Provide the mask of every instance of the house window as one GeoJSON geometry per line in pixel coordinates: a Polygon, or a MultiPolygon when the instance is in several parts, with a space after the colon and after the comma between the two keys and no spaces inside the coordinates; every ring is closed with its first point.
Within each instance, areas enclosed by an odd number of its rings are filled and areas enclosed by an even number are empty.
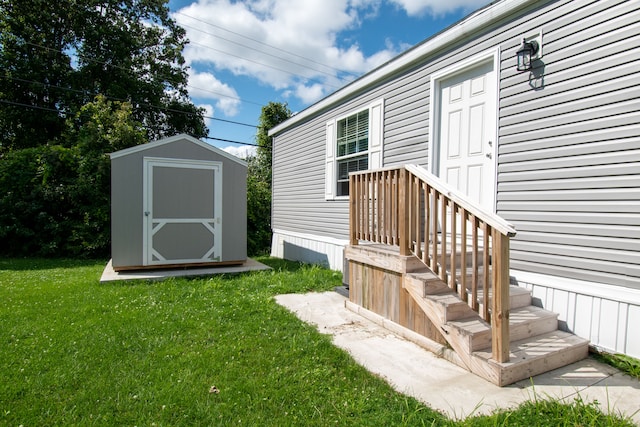
{"type": "Polygon", "coordinates": [[[384,100],[378,99],[370,104],[345,116],[339,117],[329,120],[326,124],[325,191],[325,200],[336,200],[345,199],[349,194],[349,173],[380,168],[382,164],[383,146],[383,122],[384,100]]]}
{"type": "Polygon", "coordinates": [[[368,169],[369,129],[369,110],[367,109],[340,120],[337,123],[336,145],[337,181],[336,196],[347,196],[349,193],[349,173],[368,169]]]}

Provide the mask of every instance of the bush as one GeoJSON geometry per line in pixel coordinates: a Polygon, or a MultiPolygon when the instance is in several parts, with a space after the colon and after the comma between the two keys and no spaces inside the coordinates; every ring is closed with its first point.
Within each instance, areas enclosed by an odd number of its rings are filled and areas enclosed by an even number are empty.
{"type": "Polygon", "coordinates": [[[76,223],[81,215],[75,199],[78,191],[77,185],[78,155],[71,149],[56,145],[31,148],[11,152],[4,155],[0,164],[0,187],[4,190],[0,198],[0,238],[4,243],[0,252],[3,256],[38,256],[79,255],[78,251],[70,251],[69,245],[73,242],[74,229],[78,228],[76,223]]]}
{"type": "Polygon", "coordinates": [[[107,101],[104,97],[97,97],[95,101],[84,106],[79,113],[67,122],[67,132],[60,138],[61,143],[9,151],[0,156],[0,188],[4,189],[0,196],[0,238],[3,242],[0,251],[0,255],[16,257],[30,256],[53,257],[107,257],[110,249],[110,159],[107,153],[146,142],[142,126],[131,119],[131,108],[128,104],[107,101]]]}

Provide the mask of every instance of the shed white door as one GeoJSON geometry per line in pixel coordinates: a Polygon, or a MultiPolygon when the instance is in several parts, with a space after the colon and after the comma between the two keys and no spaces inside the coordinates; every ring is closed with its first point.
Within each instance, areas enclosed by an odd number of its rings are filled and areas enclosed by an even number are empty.
{"type": "Polygon", "coordinates": [[[439,125],[440,135],[439,176],[452,186],[468,196],[488,212],[494,212],[495,194],[495,177],[494,142],[496,135],[496,84],[493,63],[486,63],[440,81],[440,120],[439,125]]]}
{"type": "Polygon", "coordinates": [[[144,158],[144,204],[143,257],[144,265],[156,265],[198,263],[206,263],[220,261],[221,249],[222,176],[221,172],[222,166],[221,162],[144,158]]]}

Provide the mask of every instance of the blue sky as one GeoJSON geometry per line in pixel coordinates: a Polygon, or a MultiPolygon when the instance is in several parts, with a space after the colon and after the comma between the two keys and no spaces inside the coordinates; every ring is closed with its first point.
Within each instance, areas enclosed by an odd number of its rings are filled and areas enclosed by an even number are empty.
{"type": "MultiPolygon", "coordinates": [[[[183,53],[190,68],[189,92],[194,103],[206,109],[210,137],[254,144],[255,128],[247,125],[257,125],[262,106],[270,101],[285,102],[293,112],[298,112],[353,80],[487,4],[489,0],[240,0],[169,0],[174,19],[186,30],[190,43],[183,53]]],[[[212,144],[242,157],[248,146],[209,139],[212,144]]]]}

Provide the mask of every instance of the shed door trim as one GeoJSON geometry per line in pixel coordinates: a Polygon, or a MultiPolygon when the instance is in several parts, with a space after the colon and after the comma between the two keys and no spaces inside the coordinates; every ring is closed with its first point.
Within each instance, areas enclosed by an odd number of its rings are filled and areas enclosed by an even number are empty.
{"type": "MultiPolygon", "coordinates": [[[[200,263],[221,261],[222,221],[222,162],[212,161],[143,157],[143,210],[142,214],[143,232],[143,266],[170,264],[200,263]],[[180,217],[173,215],[166,215],[162,217],[162,211],[157,216],[154,209],[154,196],[154,168],[163,168],[182,169],[194,171],[210,171],[213,175],[213,182],[199,182],[204,186],[211,186],[214,195],[207,195],[211,200],[213,205],[210,211],[211,215],[191,215],[180,217]],[[195,256],[178,256],[174,253],[169,256],[161,250],[154,246],[154,237],[159,237],[158,233],[163,230],[168,230],[172,228],[188,227],[195,228],[210,234],[211,241],[195,256]]],[[[182,252],[182,248],[191,242],[185,237],[185,241],[176,240],[173,249],[182,252]]],[[[179,237],[182,233],[177,233],[179,237]]]]}

